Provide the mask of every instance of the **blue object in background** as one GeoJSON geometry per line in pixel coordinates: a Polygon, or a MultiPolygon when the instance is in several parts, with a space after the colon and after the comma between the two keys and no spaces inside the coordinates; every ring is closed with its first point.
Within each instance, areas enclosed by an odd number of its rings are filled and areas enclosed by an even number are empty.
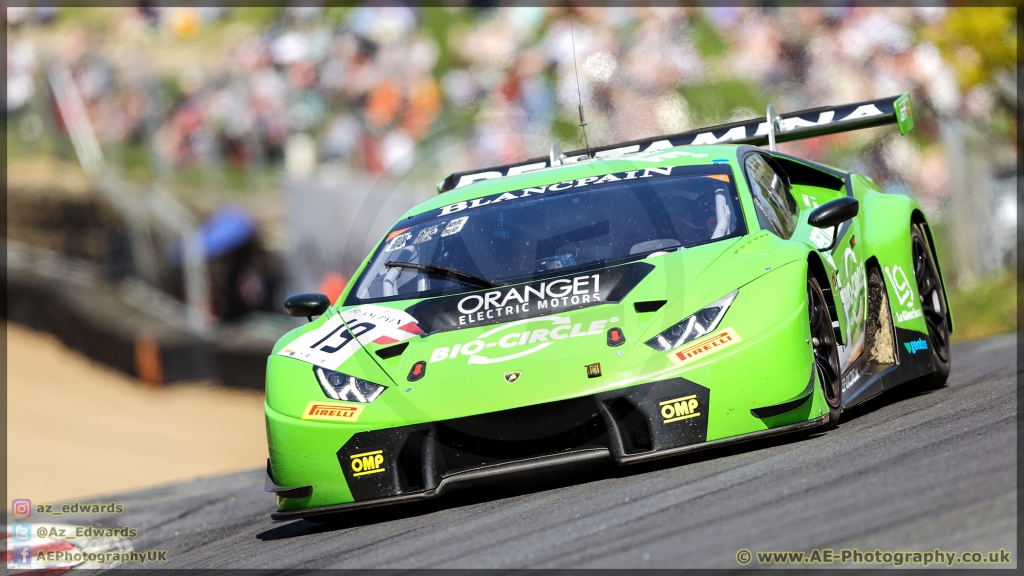
{"type": "MultiPolygon", "coordinates": [[[[250,240],[254,235],[256,230],[255,221],[251,215],[239,207],[231,205],[226,205],[215,211],[205,223],[199,228],[198,233],[201,238],[205,258],[215,257],[228,252],[250,240]]],[[[170,246],[168,257],[176,265],[180,265],[182,260],[182,249],[180,240],[170,246]]]]}

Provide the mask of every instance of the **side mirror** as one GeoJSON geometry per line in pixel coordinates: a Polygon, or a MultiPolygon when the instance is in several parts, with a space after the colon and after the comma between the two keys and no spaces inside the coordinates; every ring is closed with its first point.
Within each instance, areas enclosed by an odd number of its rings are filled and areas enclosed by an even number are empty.
{"type": "Polygon", "coordinates": [[[284,303],[285,310],[292,316],[297,317],[306,317],[311,322],[313,316],[322,315],[330,305],[330,301],[326,295],[317,293],[308,293],[289,296],[284,303]]]}
{"type": "Polygon", "coordinates": [[[817,228],[833,228],[833,237],[831,245],[819,251],[826,251],[831,250],[837,242],[838,227],[843,223],[855,217],[859,211],[859,203],[854,197],[842,197],[817,207],[808,215],[808,224],[817,228]]]}

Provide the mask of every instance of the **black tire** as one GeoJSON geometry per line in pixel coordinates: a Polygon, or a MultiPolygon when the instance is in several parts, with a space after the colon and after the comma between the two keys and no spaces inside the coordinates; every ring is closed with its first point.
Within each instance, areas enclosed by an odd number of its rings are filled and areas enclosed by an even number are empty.
{"type": "Polygon", "coordinates": [[[841,371],[837,344],[825,297],[816,278],[809,277],[807,283],[808,305],[811,345],[814,357],[814,368],[822,385],[822,389],[829,411],[828,428],[833,428],[838,425],[842,404],[841,371]]]}
{"type": "Polygon", "coordinates": [[[936,389],[944,386],[949,376],[951,365],[950,342],[950,334],[944,289],[927,238],[918,224],[911,226],[911,243],[914,274],[924,318],[927,324],[929,343],[938,368],[935,372],[921,379],[919,384],[922,389],[936,389]]]}

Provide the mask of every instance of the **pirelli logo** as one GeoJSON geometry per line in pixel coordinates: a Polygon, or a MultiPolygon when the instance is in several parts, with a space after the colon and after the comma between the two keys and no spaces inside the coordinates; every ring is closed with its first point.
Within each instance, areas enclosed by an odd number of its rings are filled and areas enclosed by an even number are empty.
{"type": "Polygon", "coordinates": [[[310,401],[302,415],[302,420],[316,420],[339,421],[353,422],[357,421],[364,406],[353,403],[338,403],[310,401]]]}
{"type": "Polygon", "coordinates": [[[714,334],[703,338],[697,342],[672,351],[667,354],[668,358],[677,366],[681,366],[741,341],[741,339],[735,331],[731,327],[718,331],[714,334]]]}
{"type": "Polygon", "coordinates": [[[383,464],[384,459],[382,449],[374,451],[350,455],[350,467],[352,472],[352,476],[357,477],[384,472],[385,468],[383,464]]]}

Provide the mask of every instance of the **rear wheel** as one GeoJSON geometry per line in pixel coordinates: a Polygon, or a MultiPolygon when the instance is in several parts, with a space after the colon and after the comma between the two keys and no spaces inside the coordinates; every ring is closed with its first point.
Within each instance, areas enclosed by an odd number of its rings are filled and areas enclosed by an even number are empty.
{"type": "Polygon", "coordinates": [[[839,362],[838,348],[826,301],[817,279],[810,277],[807,283],[809,317],[811,341],[814,358],[814,368],[821,383],[823,394],[829,409],[829,418],[827,426],[831,428],[837,426],[841,410],[841,376],[839,362]]]}
{"type": "Polygon", "coordinates": [[[921,385],[926,388],[939,388],[945,385],[950,371],[951,361],[949,346],[950,332],[943,288],[928,242],[919,225],[914,224],[911,229],[912,258],[915,280],[933,354],[937,362],[938,370],[922,380],[921,385]]]}

